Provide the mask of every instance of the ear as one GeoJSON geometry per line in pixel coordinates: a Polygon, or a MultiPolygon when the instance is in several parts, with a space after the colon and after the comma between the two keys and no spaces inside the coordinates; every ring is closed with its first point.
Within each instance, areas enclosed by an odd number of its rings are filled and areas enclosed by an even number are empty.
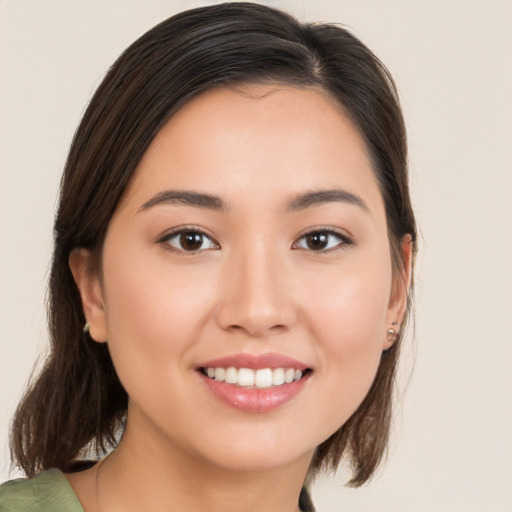
{"type": "MultiPolygon", "coordinates": [[[[414,243],[409,233],[402,238],[400,250],[401,250],[402,266],[400,269],[399,274],[394,276],[391,294],[388,309],[386,321],[387,321],[388,329],[392,329],[398,333],[402,324],[407,307],[408,297],[411,283],[413,251],[414,243]]],[[[383,350],[390,348],[396,339],[396,335],[389,335],[387,331],[383,346],[383,350]]]]}
{"type": "Polygon", "coordinates": [[[91,270],[91,251],[81,248],[76,248],[71,251],[69,258],[69,265],[75,281],[80,293],[85,317],[90,326],[89,331],[91,338],[98,342],[105,342],[107,339],[106,318],[104,308],[103,296],[99,279],[96,272],[91,270]]]}

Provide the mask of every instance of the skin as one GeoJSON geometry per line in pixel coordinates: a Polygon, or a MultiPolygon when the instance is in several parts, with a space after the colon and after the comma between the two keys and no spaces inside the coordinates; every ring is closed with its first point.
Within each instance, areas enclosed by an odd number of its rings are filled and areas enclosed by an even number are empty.
{"type": "Polygon", "coordinates": [[[130,397],[126,432],[118,448],[102,464],[68,477],[86,511],[179,510],[296,511],[297,501],[315,447],[337,430],[359,406],[374,379],[382,350],[391,346],[385,331],[405,313],[411,245],[402,242],[405,270],[398,280],[393,275],[383,200],[367,156],[364,142],[339,105],[321,90],[262,85],[236,89],[213,89],[189,101],[158,134],[144,156],[110,224],[104,244],[101,277],[88,271],[89,253],[82,249],[74,250],[69,261],[80,291],[93,339],[108,343],[116,369],[130,397]],[[262,354],[274,351],[306,363],[313,373],[300,393],[281,407],[261,414],[239,411],[215,398],[196,371],[198,363],[236,353],[262,354]],[[153,198],[170,189],[219,196],[226,208],[221,211],[181,204],[161,203],[142,208],[153,198]],[[294,210],[290,205],[300,194],[335,189],[346,191],[360,199],[361,205],[339,199],[294,210]],[[172,229],[184,226],[205,232],[200,251],[185,251],[178,237],[164,239],[172,229]],[[308,245],[306,232],[324,232],[328,246],[322,250],[308,245]]]}

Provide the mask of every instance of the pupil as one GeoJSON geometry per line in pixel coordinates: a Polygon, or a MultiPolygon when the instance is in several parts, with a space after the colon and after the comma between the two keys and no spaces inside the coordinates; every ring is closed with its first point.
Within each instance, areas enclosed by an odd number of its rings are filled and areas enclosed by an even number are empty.
{"type": "Polygon", "coordinates": [[[328,242],[328,236],[324,233],[314,233],[307,236],[307,244],[310,249],[317,250],[322,249],[326,247],[328,242]]]}
{"type": "Polygon", "coordinates": [[[200,248],[202,244],[202,236],[200,233],[192,232],[186,232],[180,235],[180,241],[181,245],[184,249],[192,251],[200,248]]]}

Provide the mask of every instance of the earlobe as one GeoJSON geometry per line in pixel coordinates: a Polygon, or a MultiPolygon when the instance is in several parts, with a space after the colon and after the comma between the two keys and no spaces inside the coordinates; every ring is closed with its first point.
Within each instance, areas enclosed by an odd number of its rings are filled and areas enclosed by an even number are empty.
{"type": "Polygon", "coordinates": [[[99,279],[96,273],[91,270],[91,251],[81,248],[76,248],[71,251],[69,258],[69,265],[73,276],[81,297],[84,313],[88,327],[87,332],[96,342],[104,342],[108,339],[107,332],[103,296],[99,279]]]}
{"type": "Polygon", "coordinates": [[[407,308],[412,275],[412,264],[414,243],[411,235],[407,234],[402,238],[400,250],[401,250],[402,265],[400,269],[400,274],[395,277],[391,296],[388,309],[387,320],[388,326],[383,344],[383,350],[389,349],[397,339],[407,308]]]}

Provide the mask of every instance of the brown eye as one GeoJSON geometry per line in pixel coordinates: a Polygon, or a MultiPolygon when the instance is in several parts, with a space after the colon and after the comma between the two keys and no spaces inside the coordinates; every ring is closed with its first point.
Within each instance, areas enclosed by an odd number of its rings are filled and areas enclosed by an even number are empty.
{"type": "Polygon", "coordinates": [[[211,238],[201,231],[193,230],[188,229],[173,233],[161,241],[169,246],[174,250],[184,252],[195,252],[212,249],[219,249],[218,245],[211,238]]]}
{"type": "Polygon", "coordinates": [[[305,242],[308,248],[312,250],[323,250],[327,247],[329,240],[329,235],[321,232],[312,233],[305,236],[305,242]]]}
{"type": "Polygon", "coordinates": [[[332,230],[319,230],[310,232],[304,235],[294,244],[293,248],[305,249],[316,252],[326,252],[340,248],[341,248],[352,243],[350,239],[342,234],[332,230]]]}
{"type": "Polygon", "coordinates": [[[196,232],[185,232],[181,233],[179,238],[181,247],[187,251],[195,251],[200,249],[203,243],[204,236],[200,233],[196,232]]]}

